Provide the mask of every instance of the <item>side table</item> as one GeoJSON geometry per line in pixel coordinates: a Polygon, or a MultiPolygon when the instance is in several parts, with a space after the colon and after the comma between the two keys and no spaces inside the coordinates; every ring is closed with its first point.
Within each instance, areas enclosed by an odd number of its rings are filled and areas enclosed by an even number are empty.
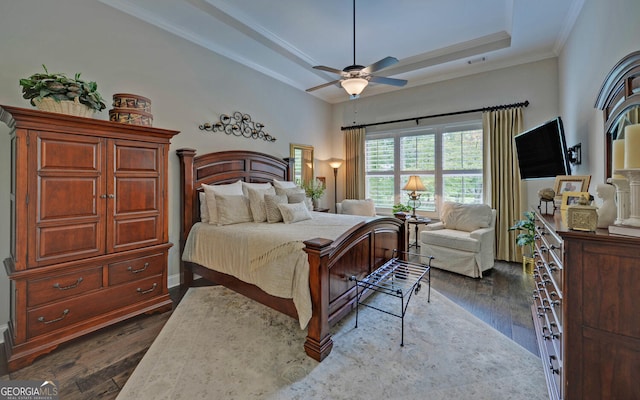
{"type": "Polygon", "coordinates": [[[327,213],[329,210],[329,208],[314,208],[313,211],[319,212],[323,212],[327,213]]]}
{"type": "Polygon", "coordinates": [[[431,223],[431,219],[426,217],[417,217],[415,218],[411,217],[406,220],[408,225],[407,233],[407,237],[408,249],[412,247],[418,248],[420,247],[418,237],[419,225],[426,225],[431,223]],[[415,239],[413,244],[409,243],[410,231],[411,225],[415,225],[415,239]]]}

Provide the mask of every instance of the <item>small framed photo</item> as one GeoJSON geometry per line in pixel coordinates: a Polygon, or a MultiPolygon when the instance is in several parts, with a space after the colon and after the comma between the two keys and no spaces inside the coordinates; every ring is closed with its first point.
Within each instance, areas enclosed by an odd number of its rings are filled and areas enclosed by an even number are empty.
{"type": "Polygon", "coordinates": [[[566,176],[560,175],[555,178],[554,192],[555,191],[556,198],[562,199],[565,192],[588,192],[591,176],[566,176]]]}
{"type": "Polygon", "coordinates": [[[574,191],[570,192],[565,190],[562,195],[561,210],[566,210],[570,206],[574,205],[578,205],[583,197],[590,198],[590,194],[587,192],[580,192],[574,191]]]}
{"type": "Polygon", "coordinates": [[[322,177],[318,176],[320,177],[316,177],[317,180],[321,182],[323,187],[326,188],[326,177],[322,177]]]}

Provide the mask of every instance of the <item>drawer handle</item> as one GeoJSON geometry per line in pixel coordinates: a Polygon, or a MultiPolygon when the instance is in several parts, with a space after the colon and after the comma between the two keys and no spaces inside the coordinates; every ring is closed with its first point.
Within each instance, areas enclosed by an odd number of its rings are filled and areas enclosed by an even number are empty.
{"type": "Polygon", "coordinates": [[[145,271],[148,267],[149,265],[148,261],[147,263],[145,263],[143,267],[139,269],[135,270],[134,270],[132,266],[129,266],[127,270],[130,272],[135,274],[138,273],[145,271]]]}
{"type": "Polygon", "coordinates": [[[157,286],[157,283],[154,283],[152,287],[150,289],[146,290],[142,290],[141,288],[137,288],[137,292],[139,292],[141,294],[146,294],[151,292],[154,291],[157,286]]]}
{"type": "Polygon", "coordinates": [[[49,324],[53,323],[58,322],[64,319],[69,312],[69,309],[65,309],[60,317],[49,321],[45,321],[45,317],[42,317],[42,316],[37,319],[39,323],[40,322],[41,322],[45,324],[49,324]]]}
{"type": "Polygon", "coordinates": [[[55,288],[59,290],[67,290],[75,288],[83,281],[83,277],[79,277],[75,283],[67,286],[61,287],[59,283],[55,283],[53,286],[53,288],[55,288]]]}

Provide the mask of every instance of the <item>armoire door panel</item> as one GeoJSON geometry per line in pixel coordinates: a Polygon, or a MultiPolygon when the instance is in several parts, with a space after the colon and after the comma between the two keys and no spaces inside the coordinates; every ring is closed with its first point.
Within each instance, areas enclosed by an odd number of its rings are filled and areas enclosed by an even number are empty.
{"type": "Polygon", "coordinates": [[[95,223],[80,223],[72,225],[52,226],[39,227],[35,231],[37,239],[37,256],[34,262],[39,266],[67,261],[92,256],[96,256],[104,253],[104,235],[101,224],[95,223]]]}
{"type": "Polygon", "coordinates": [[[94,172],[99,173],[101,169],[101,146],[102,142],[99,138],[85,137],[81,137],[77,140],[73,136],[57,134],[48,132],[38,132],[39,140],[39,151],[40,155],[38,168],[39,172],[53,170],[62,171],[60,170],[94,172]]]}
{"type": "Polygon", "coordinates": [[[116,145],[115,164],[114,172],[159,172],[158,151],[160,150],[156,147],[142,147],[138,144],[134,145],[124,144],[120,143],[116,145]]]}
{"type": "Polygon", "coordinates": [[[98,212],[99,206],[98,202],[105,202],[97,195],[97,188],[101,186],[97,177],[40,177],[40,194],[41,198],[37,222],[52,220],[58,220],[67,218],[90,217],[99,218],[98,212]]]}
{"type": "Polygon", "coordinates": [[[132,178],[118,178],[116,182],[115,209],[115,213],[116,217],[124,214],[131,213],[148,212],[150,211],[155,213],[159,212],[160,203],[158,187],[158,178],[154,177],[132,178]]]}
{"type": "Polygon", "coordinates": [[[150,217],[114,221],[114,242],[112,246],[114,251],[120,251],[129,249],[133,247],[148,246],[159,243],[161,239],[158,234],[158,215],[150,217]]]}

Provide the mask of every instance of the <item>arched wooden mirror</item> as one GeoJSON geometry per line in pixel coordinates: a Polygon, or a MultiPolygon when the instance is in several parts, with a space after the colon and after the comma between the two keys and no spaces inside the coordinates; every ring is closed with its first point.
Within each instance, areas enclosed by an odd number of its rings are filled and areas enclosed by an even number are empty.
{"type": "Polygon", "coordinates": [[[605,177],[612,177],[612,141],[623,137],[624,127],[628,125],[640,123],[640,50],[628,55],[617,63],[607,76],[602,86],[595,105],[599,109],[604,110],[605,133],[606,137],[605,146],[605,177]]]}
{"type": "Polygon", "coordinates": [[[313,169],[314,161],[314,150],[313,146],[308,145],[296,144],[290,143],[290,157],[294,159],[294,165],[293,180],[300,185],[305,184],[313,180],[314,173],[313,169]]]}

